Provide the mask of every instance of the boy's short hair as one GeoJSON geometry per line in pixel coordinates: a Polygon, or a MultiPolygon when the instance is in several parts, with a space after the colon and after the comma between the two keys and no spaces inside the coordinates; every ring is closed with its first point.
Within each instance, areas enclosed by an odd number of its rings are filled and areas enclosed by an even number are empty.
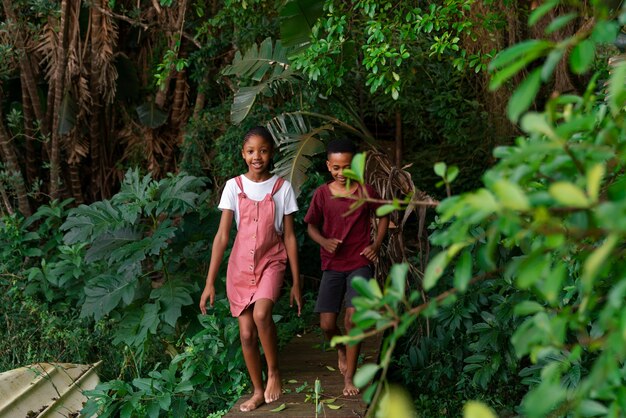
{"type": "Polygon", "coordinates": [[[350,139],[346,138],[337,138],[328,143],[326,148],[327,156],[334,153],[351,153],[352,155],[356,154],[357,150],[356,146],[350,139]]]}

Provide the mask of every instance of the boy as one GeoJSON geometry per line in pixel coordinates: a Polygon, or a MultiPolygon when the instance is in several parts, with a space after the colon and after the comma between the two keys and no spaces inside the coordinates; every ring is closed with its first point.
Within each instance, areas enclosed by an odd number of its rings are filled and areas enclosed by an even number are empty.
{"type": "MultiPolygon", "coordinates": [[[[336,322],[345,296],[346,308],[344,324],[347,333],[352,327],[352,316],[355,310],[352,304],[352,298],[357,295],[351,284],[352,279],[358,276],[368,278],[372,277],[371,263],[377,260],[379,250],[388,228],[389,222],[388,215],[379,220],[375,241],[371,243],[371,216],[379,205],[368,201],[351,213],[346,215],[356,198],[364,196],[364,188],[370,198],[379,199],[378,195],[370,185],[361,186],[356,182],[351,182],[349,190],[346,188],[347,180],[343,175],[343,170],[349,168],[356,149],[353,143],[346,139],[336,139],[327,145],[327,167],[333,179],[316,189],[304,221],[308,224],[307,231],[310,237],[320,245],[322,277],[315,312],[320,313],[320,327],[329,341],[335,336],[341,334],[336,322]]],[[[342,345],[338,347],[338,366],[344,377],[343,396],[355,396],[360,391],[354,386],[353,379],[357,364],[360,348],[359,344],[351,346],[342,345]]]]}

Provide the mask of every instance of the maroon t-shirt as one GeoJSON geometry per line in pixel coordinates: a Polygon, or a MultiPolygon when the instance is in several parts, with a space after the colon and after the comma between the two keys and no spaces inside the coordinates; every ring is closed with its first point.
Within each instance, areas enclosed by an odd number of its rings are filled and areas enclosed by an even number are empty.
{"type": "MultiPolygon", "coordinates": [[[[312,200],[304,220],[308,224],[317,225],[325,238],[336,238],[343,241],[334,253],[330,253],[321,246],[321,269],[344,272],[351,271],[371,263],[365,256],[360,254],[371,242],[371,216],[381,204],[370,202],[365,202],[350,214],[345,215],[356,201],[350,198],[340,197],[333,197],[328,182],[315,190],[312,200]]],[[[365,184],[365,188],[370,198],[378,199],[380,197],[371,186],[365,184]]],[[[362,197],[363,191],[360,185],[353,195],[362,197]]]]}

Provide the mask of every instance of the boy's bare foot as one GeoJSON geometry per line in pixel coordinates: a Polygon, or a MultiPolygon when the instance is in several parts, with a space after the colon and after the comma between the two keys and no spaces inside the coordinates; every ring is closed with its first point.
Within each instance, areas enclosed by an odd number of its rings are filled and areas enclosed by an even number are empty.
{"type": "Polygon", "coordinates": [[[254,410],[260,406],[264,403],[264,397],[263,393],[257,393],[255,392],[250,399],[244,402],[240,405],[240,411],[244,412],[248,412],[254,410]]]}
{"type": "Polygon", "coordinates": [[[345,345],[339,345],[337,346],[338,356],[338,367],[342,375],[345,375],[347,368],[347,362],[346,349],[345,345]]]}
{"type": "Polygon", "coordinates": [[[344,384],[343,395],[346,396],[355,396],[359,394],[360,392],[358,388],[352,383],[352,379],[350,378],[345,378],[344,380],[344,384]]]}
{"type": "Polygon", "coordinates": [[[282,392],[282,386],[279,374],[268,374],[267,384],[265,390],[264,397],[265,403],[270,403],[278,400],[282,392]]]}

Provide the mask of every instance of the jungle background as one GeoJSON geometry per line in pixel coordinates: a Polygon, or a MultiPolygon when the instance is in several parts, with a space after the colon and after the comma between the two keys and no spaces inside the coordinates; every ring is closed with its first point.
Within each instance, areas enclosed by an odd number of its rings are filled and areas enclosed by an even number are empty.
{"type": "MultiPolygon", "coordinates": [[[[240,151],[243,133],[254,125],[268,125],[277,140],[276,172],[289,178],[299,192],[298,237],[301,254],[317,254],[302,222],[313,190],[325,180],[324,142],[338,135],[352,137],[370,156],[380,151],[387,175],[403,182],[384,194],[403,248],[385,247],[388,266],[379,281],[360,281],[356,340],[372,331],[386,333],[380,363],[362,365],[358,384],[373,382],[364,396],[383,417],[392,382],[404,387],[418,416],[459,416],[469,399],[486,416],[624,416],[626,412],[626,316],[624,312],[626,211],[624,88],[626,71],[621,50],[626,11],[620,1],[508,1],[468,0],[415,1],[211,0],[2,0],[0,7],[0,327],[0,372],[38,361],[86,363],[102,360],[101,383],[89,396],[84,415],[220,417],[248,386],[234,318],[230,318],[221,282],[221,298],[208,316],[198,316],[197,303],[207,270],[212,239],[220,218],[215,206],[225,180],[245,170],[240,151]]],[[[281,345],[309,325],[319,263],[315,257],[301,257],[308,307],[299,319],[282,299],[276,309],[281,345]]],[[[365,164],[353,166],[355,182],[366,180],[365,164]]]]}

